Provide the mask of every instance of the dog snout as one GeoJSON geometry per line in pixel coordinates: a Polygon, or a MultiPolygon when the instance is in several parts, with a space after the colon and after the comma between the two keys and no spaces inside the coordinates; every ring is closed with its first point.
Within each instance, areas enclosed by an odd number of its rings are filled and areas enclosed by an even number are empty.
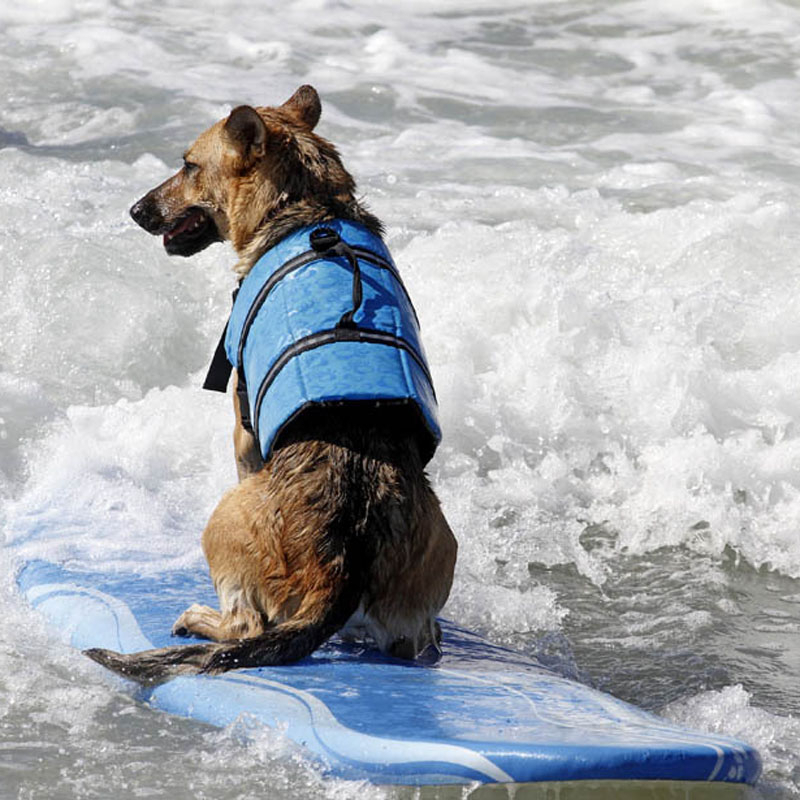
{"type": "Polygon", "coordinates": [[[130,209],[130,214],[133,220],[144,229],[150,233],[155,234],[161,233],[164,225],[164,219],[152,199],[150,193],[136,202],[130,209]]]}

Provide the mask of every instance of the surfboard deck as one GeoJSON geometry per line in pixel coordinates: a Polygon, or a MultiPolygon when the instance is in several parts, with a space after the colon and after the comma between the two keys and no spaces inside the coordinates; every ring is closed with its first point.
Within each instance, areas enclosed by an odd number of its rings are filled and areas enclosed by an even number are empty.
{"type": "MultiPolygon", "coordinates": [[[[761,760],[752,747],[732,739],[687,730],[598,691],[555,674],[524,655],[492,644],[457,625],[443,621],[443,656],[434,663],[410,663],[386,657],[365,646],[334,638],[311,656],[290,666],[239,670],[219,676],[179,677],[157,687],[137,689],[140,699],[157,709],[223,727],[246,715],[267,726],[281,728],[289,738],[304,746],[327,775],[382,784],[423,787],[422,797],[443,798],[459,795],[465,783],[479,784],[474,797],[503,797],[536,798],[557,797],[579,797],[592,784],[592,797],[668,798],[677,797],[734,797],[743,786],[757,781],[761,760]]],[[[186,641],[170,636],[171,624],[191,602],[217,605],[208,573],[180,571],[149,577],[120,573],[82,572],[44,561],[33,561],[22,567],[17,580],[21,591],[74,648],[103,647],[127,653],[186,641]]]]}

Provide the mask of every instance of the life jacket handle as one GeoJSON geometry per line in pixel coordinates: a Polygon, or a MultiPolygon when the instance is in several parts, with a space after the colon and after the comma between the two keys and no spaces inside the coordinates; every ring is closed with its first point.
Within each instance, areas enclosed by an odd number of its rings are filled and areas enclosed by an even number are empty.
{"type": "Polygon", "coordinates": [[[314,230],[310,235],[310,243],[313,250],[322,256],[338,256],[346,258],[353,270],[352,297],[352,308],[343,314],[336,325],[336,328],[355,328],[354,316],[360,307],[363,299],[361,272],[357,256],[351,247],[332,229],[325,226],[314,230]]]}

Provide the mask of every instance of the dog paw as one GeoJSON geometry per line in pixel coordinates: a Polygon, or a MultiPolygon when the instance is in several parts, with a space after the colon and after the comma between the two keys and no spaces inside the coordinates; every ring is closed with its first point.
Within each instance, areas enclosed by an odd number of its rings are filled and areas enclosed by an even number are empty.
{"type": "Polygon", "coordinates": [[[205,638],[217,638],[216,632],[221,620],[219,612],[209,607],[195,603],[185,610],[178,618],[171,629],[172,635],[185,637],[190,636],[199,636],[205,638]]]}
{"type": "Polygon", "coordinates": [[[194,624],[205,609],[198,604],[193,604],[181,614],[172,627],[171,632],[173,636],[179,636],[184,637],[191,636],[193,632],[193,622],[194,624]]]}
{"type": "Polygon", "coordinates": [[[417,654],[415,641],[408,639],[404,636],[400,636],[393,641],[389,647],[389,654],[394,657],[406,660],[413,660],[417,654]]]}

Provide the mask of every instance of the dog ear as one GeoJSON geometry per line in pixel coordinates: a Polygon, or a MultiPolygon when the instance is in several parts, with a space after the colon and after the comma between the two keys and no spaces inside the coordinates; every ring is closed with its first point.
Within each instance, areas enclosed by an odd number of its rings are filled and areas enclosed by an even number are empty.
{"type": "Polygon", "coordinates": [[[319,96],[316,90],[311,85],[304,85],[297,89],[290,99],[283,104],[281,108],[289,112],[300,122],[310,130],[313,130],[319,120],[321,113],[321,104],[319,96]]]}
{"type": "Polygon", "coordinates": [[[240,157],[247,163],[265,155],[268,133],[266,125],[256,110],[250,106],[242,105],[233,109],[224,125],[224,130],[229,142],[235,149],[240,157]]]}

